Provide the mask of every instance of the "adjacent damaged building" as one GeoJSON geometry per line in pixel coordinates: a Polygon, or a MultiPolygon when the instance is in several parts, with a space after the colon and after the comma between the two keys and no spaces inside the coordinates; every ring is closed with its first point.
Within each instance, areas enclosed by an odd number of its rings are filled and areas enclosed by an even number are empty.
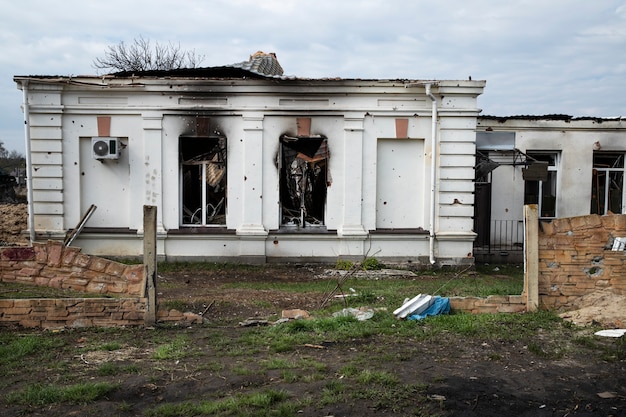
{"type": "Polygon", "coordinates": [[[523,209],[524,204],[537,204],[540,221],[548,222],[556,218],[581,216],[591,214],[626,213],[625,163],[626,149],[626,118],[608,118],[574,117],[566,115],[546,115],[542,116],[514,116],[508,117],[480,116],[477,121],[476,148],[477,159],[476,168],[475,230],[477,234],[475,253],[478,260],[505,260],[509,257],[517,257],[520,261],[524,238],[523,209]]]}
{"type": "Polygon", "coordinates": [[[92,206],[97,207],[73,242],[89,254],[126,257],[142,255],[143,205],[157,206],[158,255],[169,260],[223,260],[245,262],[288,261],[328,261],[374,257],[383,261],[454,265],[473,262],[474,176],[477,99],[485,85],[485,81],[451,80],[310,79],[285,76],[274,54],[256,53],[248,61],[220,67],[76,77],[40,76],[14,76],[17,87],[23,91],[27,149],[30,168],[30,230],[33,240],[65,239],[92,206]]]}

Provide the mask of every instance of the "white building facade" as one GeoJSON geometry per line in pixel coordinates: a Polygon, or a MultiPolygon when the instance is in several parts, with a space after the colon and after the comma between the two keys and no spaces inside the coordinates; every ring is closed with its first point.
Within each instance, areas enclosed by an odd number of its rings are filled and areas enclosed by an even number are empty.
{"type": "Polygon", "coordinates": [[[30,230],[35,240],[64,239],[93,204],[97,207],[72,244],[90,254],[119,257],[142,256],[143,205],[157,206],[158,254],[162,259],[255,262],[282,261],[318,262],[375,257],[384,262],[413,262],[426,265],[472,263],[475,141],[478,96],[483,92],[485,81],[439,81],[300,79],[219,68],[184,72],[78,77],[15,76],[14,80],[24,93],[27,150],[29,158],[30,230]]]}

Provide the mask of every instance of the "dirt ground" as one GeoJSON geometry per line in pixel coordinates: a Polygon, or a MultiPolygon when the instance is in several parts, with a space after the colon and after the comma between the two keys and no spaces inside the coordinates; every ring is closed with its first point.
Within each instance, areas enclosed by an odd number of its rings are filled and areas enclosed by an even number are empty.
{"type": "Polygon", "coordinates": [[[13,245],[28,245],[28,236],[21,233],[28,228],[27,227],[28,210],[27,204],[19,203],[21,204],[0,204],[0,246],[13,245]]]}
{"type": "MultiPolygon", "coordinates": [[[[333,271],[324,265],[269,265],[246,269],[228,268],[194,272],[159,272],[159,304],[179,303],[196,313],[203,313],[207,323],[185,329],[175,328],[158,329],[163,339],[174,339],[183,332],[201,352],[172,363],[155,362],[150,356],[154,351],[154,330],[128,329],[111,334],[81,330],[59,332],[58,337],[70,348],[55,353],[55,360],[64,368],[46,367],[24,374],[6,376],[2,386],[21,386],[33,379],[41,382],[60,381],[60,373],[71,370],[77,381],[113,381],[122,385],[107,398],[87,405],[60,405],[41,407],[16,406],[0,401],[0,416],[96,415],[104,417],[145,415],[143,410],[163,404],[194,401],[267,389],[286,391],[291,398],[318,397],[333,383],[341,381],[354,393],[361,388],[342,372],[345,363],[354,363],[397,376],[400,387],[413,387],[408,391],[398,391],[393,386],[388,389],[388,398],[368,398],[365,391],[361,400],[351,399],[339,404],[315,402],[297,411],[296,416],[378,416],[382,415],[449,416],[626,416],[626,363],[624,359],[606,360],[606,352],[620,347],[615,340],[596,340],[591,327],[586,333],[596,347],[588,349],[575,343],[582,333],[564,327],[559,334],[547,334],[538,329],[533,340],[505,341],[445,334],[430,338],[401,338],[372,334],[346,342],[327,341],[317,346],[302,346],[294,351],[275,353],[268,349],[237,356],[225,352],[245,347],[245,340],[253,335],[257,328],[239,326],[246,318],[275,319],[285,309],[317,310],[326,295],[320,292],[294,293],[280,289],[279,283],[326,280],[330,290],[336,281],[333,271]],[[308,361],[325,365],[320,379],[308,383],[303,376],[290,382],[277,371],[262,369],[259,365],[275,357],[287,361],[308,361]],[[108,338],[127,337],[129,342],[113,352],[91,351],[82,355],[76,354],[84,345],[108,338]],[[105,362],[137,366],[140,371],[128,375],[105,377],[98,373],[98,367],[105,362]],[[272,290],[230,288],[233,282],[268,283],[277,284],[272,290]],[[243,365],[253,372],[239,372],[243,365]],[[602,353],[597,348],[598,344],[607,347],[602,353]]],[[[9,211],[0,205],[4,225],[0,240],[20,239],[16,230],[25,226],[14,215],[15,205],[9,211]]],[[[377,279],[410,279],[399,275],[382,275],[377,279]]],[[[602,303],[601,299],[595,298],[579,309],[602,303]]],[[[428,332],[428,327],[416,327],[416,332],[428,332]]],[[[623,321],[624,309],[617,316],[623,321]]]]}

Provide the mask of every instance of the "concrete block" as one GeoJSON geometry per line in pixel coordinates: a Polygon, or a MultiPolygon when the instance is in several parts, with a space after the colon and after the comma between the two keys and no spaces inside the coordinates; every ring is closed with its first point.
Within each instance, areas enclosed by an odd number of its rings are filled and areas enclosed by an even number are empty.
{"type": "Polygon", "coordinates": [[[87,268],[90,262],[90,256],[87,255],[82,253],[80,253],[75,256],[74,261],[74,266],[78,267],[79,268],[87,268]]]}
{"type": "Polygon", "coordinates": [[[23,318],[25,319],[20,319],[18,322],[19,325],[26,328],[37,328],[41,327],[42,322],[39,320],[35,320],[28,318],[23,318]]]}
{"type": "Polygon", "coordinates": [[[106,268],[104,272],[109,275],[111,275],[117,277],[121,277],[124,272],[126,268],[126,266],[117,262],[110,262],[106,268]]]}
{"type": "Polygon", "coordinates": [[[485,300],[485,304],[488,305],[494,304],[492,305],[508,304],[509,302],[509,297],[504,295],[489,295],[485,300]]]}
{"type": "Polygon", "coordinates": [[[62,242],[54,241],[48,241],[47,250],[48,254],[47,261],[48,266],[60,266],[61,262],[61,259],[63,251],[63,246],[62,242]]]}
{"type": "Polygon", "coordinates": [[[88,268],[93,271],[102,272],[104,272],[109,265],[111,261],[109,261],[105,259],[97,257],[92,257],[89,264],[88,268]]]}
{"type": "Polygon", "coordinates": [[[497,311],[500,313],[518,313],[525,312],[526,310],[526,305],[524,304],[503,304],[499,306],[498,307],[497,311]]]}
{"type": "Polygon", "coordinates": [[[122,275],[123,278],[130,282],[143,282],[145,272],[145,268],[143,264],[138,265],[126,266],[126,267],[122,275]]]}
{"type": "Polygon", "coordinates": [[[307,311],[299,309],[293,309],[289,310],[283,310],[281,316],[282,318],[293,319],[306,319],[310,318],[310,314],[307,311]]]}
{"type": "Polygon", "coordinates": [[[76,247],[66,247],[63,252],[61,263],[67,266],[72,265],[78,253],[80,253],[81,249],[76,247]]]}
{"type": "Polygon", "coordinates": [[[559,219],[554,219],[553,222],[552,221],[555,233],[565,233],[571,230],[571,226],[570,223],[569,218],[563,218],[559,219]]]}
{"type": "Polygon", "coordinates": [[[46,245],[39,243],[33,243],[33,248],[35,252],[35,259],[38,263],[42,263],[43,264],[47,262],[47,257],[48,257],[46,245]]]}

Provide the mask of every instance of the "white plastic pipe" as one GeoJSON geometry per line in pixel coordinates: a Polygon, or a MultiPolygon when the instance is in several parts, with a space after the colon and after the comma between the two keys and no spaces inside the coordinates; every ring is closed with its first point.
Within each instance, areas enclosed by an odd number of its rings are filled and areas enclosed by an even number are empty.
{"type": "Polygon", "coordinates": [[[30,131],[30,115],[28,95],[28,80],[22,80],[23,101],[24,109],[23,108],[24,118],[25,140],[25,148],[27,193],[29,238],[31,246],[35,240],[35,235],[33,198],[32,175],[31,144],[30,131]]]}
{"type": "Polygon", "coordinates": [[[437,165],[437,121],[438,117],[437,106],[437,100],[431,91],[431,84],[427,83],[425,86],[425,90],[426,94],[430,99],[432,103],[431,128],[431,198],[429,228],[429,260],[431,264],[435,264],[435,230],[436,197],[437,165]]]}

